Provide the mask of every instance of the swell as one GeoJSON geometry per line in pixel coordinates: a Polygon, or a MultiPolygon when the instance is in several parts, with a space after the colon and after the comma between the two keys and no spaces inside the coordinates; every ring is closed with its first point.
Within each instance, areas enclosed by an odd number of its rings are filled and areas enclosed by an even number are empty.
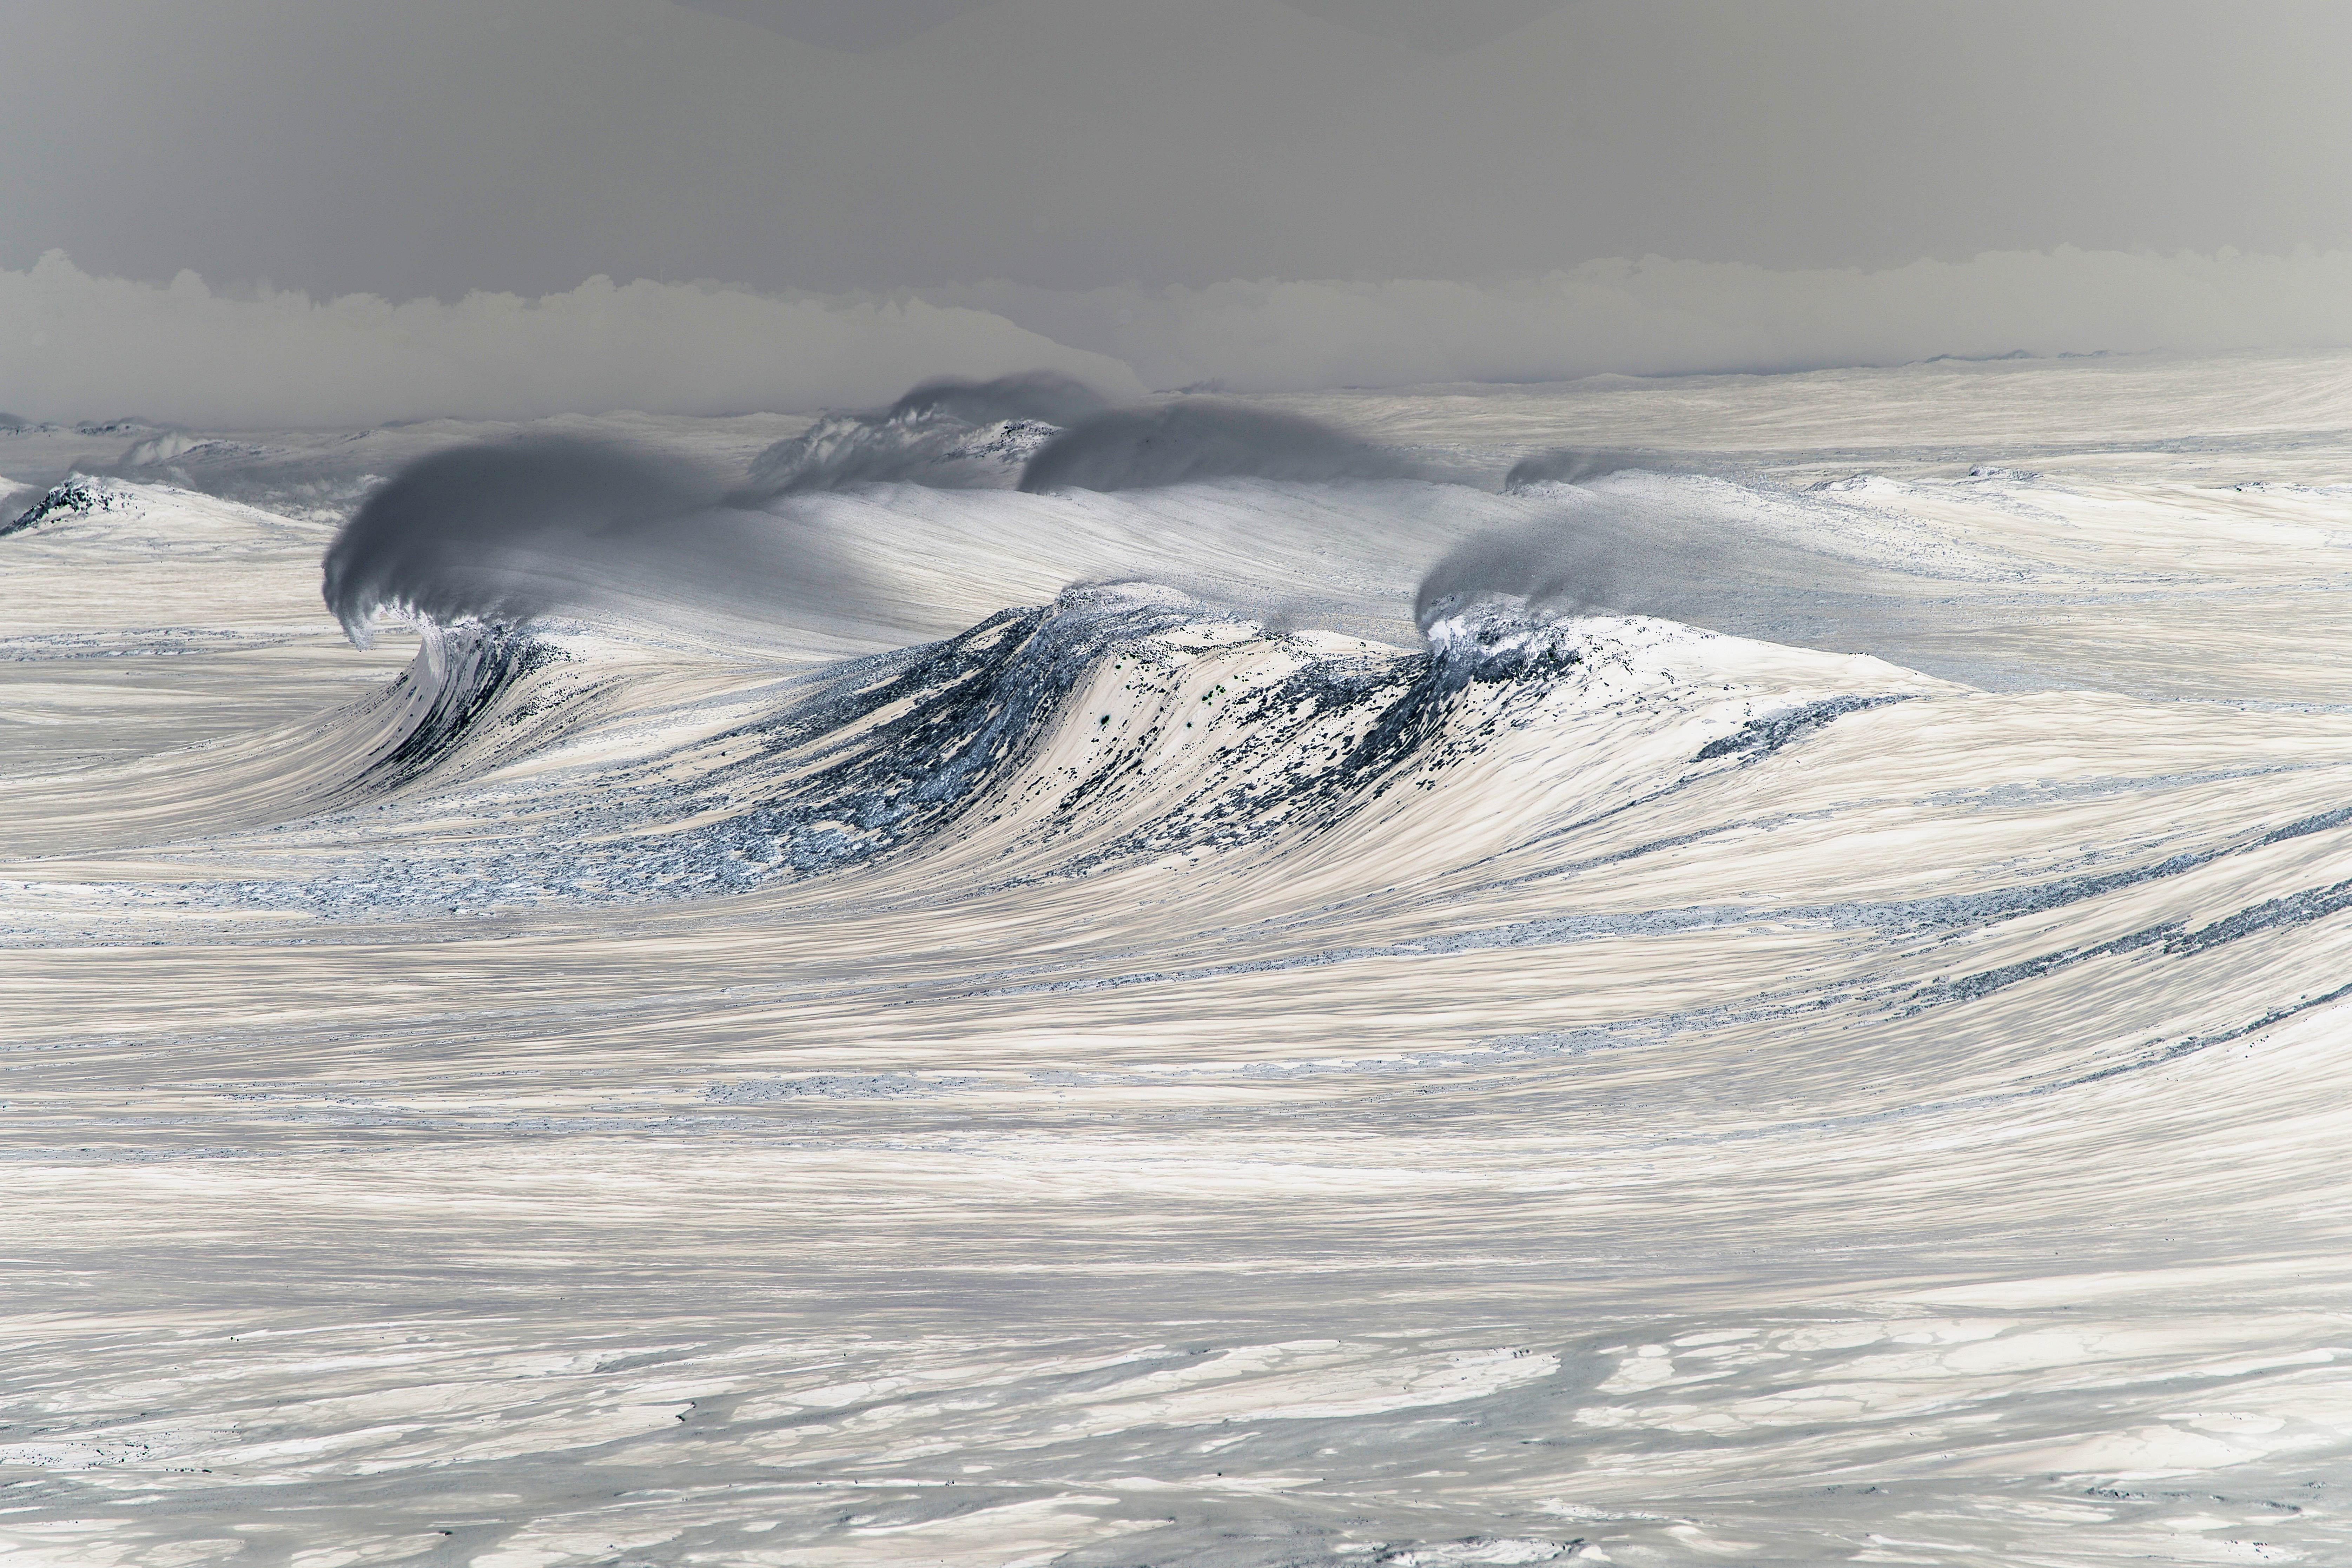
{"type": "MultiPolygon", "coordinates": [[[[2193,1052],[2307,1009],[2264,983],[2225,996],[2174,994],[2224,948],[2284,956],[2321,937],[2352,903],[2352,881],[2248,861],[2272,846],[2341,833],[2342,807],[2254,823],[2227,813],[2087,875],[2034,876],[2042,850],[1968,868],[1952,893],[1866,874],[1776,896],[1693,868],[1810,818],[1884,809],[1837,792],[1792,816],[1826,731],[1861,724],[1998,723],[1998,704],[1967,699],[1937,719],[1934,685],[1895,670],[1640,622],[1545,620],[1489,604],[1431,623],[1428,652],[1265,630],[1157,588],[1072,589],[1050,605],[1006,609],[945,640],[730,690],[733,721],[663,716],[629,668],[541,632],[485,622],[428,626],[410,668],[333,731],[298,859],[277,838],[238,850],[233,879],[154,890],[176,905],[301,911],[334,922],[757,896],[743,912],[785,918],[807,897],[841,910],[980,909],[1015,889],[1148,871],[1168,925],[1075,958],[1004,951],[956,983],[997,991],[1113,990],[1265,971],[1449,957],[1769,926],[1810,933],[1833,959],[1717,1016],[1695,1004],[1675,1028],[1744,1027],[1770,1017],[1915,1048],[1914,1078],[1995,1056],[2036,984],[2128,985],[2107,1024],[2014,1073],[1967,1064],[1969,1080],[2062,1088],[2193,1052]],[[653,737],[618,759],[505,771],[552,741],[607,716],[653,737]],[[2009,962],[1964,962],[1996,935],[2009,962]],[[1208,856],[1229,856],[1219,874],[1192,874],[1208,856]],[[1237,904],[1235,872],[1260,890],[1237,904]]],[[[1575,1007],[1526,1038],[1579,1039],[1575,1007]]]]}
{"type": "Polygon", "coordinates": [[[770,714],[612,761],[501,778],[499,771],[586,722],[660,728],[629,701],[632,681],[525,629],[493,626],[431,626],[414,664],[373,706],[379,730],[319,808],[331,814],[429,790],[431,831],[370,816],[360,836],[329,825],[342,845],[322,874],[281,881],[239,880],[238,899],[325,912],[697,898],[931,853],[945,857],[933,871],[912,873],[903,896],[918,898],[1248,843],[1335,826],[1400,784],[1470,754],[1577,662],[1565,651],[1529,663],[1524,648],[1443,644],[1433,654],[1286,637],[1212,613],[1166,589],[1072,589],[1048,606],[1005,609],[958,637],[770,684],[770,714]],[[1005,847],[970,864],[976,834],[1005,847]],[[472,822],[456,840],[433,840],[443,824],[472,822]]]}
{"type": "Polygon", "coordinates": [[[1556,623],[1524,619],[1495,605],[1435,628],[1430,652],[1286,637],[1153,588],[1079,589],[1043,609],[1007,610],[958,638],[854,667],[761,734],[770,759],[794,755],[791,784],[730,826],[743,852],[799,871],[821,869],[923,842],[961,823],[1003,828],[1032,853],[995,868],[998,878],[1081,875],[1108,865],[1240,846],[1276,835],[1331,828],[1403,784],[1476,753],[1583,662],[1573,635],[1556,623]]]}
{"type": "Polygon", "coordinates": [[[1443,676],[1428,656],[1396,653],[1309,660],[1255,690],[1199,692],[1198,699],[1234,698],[1221,716],[1233,735],[1174,796],[1145,785],[1149,757],[1189,721],[1174,700],[1109,736],[1108,712],[1091,715],[1104,740],[1080,767],[1049,766],[1043,756],[1055,740],[1087,734],[1088,698],[1106,670],[1167,677],[1181,658],[1185,634],[1204,625],[1202,609],[1175,596],[1078,589],[1045,607],[1004,610],[956,638],[845,666],[776,719],[732,731],[713,742],[751,742],[751,754],[710,775],[713,792],[756,791],[761,802],[709,830],[713,840],[750,867],[808,874],[922,844],[974,815],[992,823],[1017,816],[1047,838],[1076,838],[1142,787],[1154,797],[1146,818],[1065,864],[1073,873],[1110,859],[1235,841],[1267,829],[1309,800],[1331,811],[1369,792],[1430,736],[1443,676]],[[1307,733],[1338,725],[1353,738],[1338,750],[1301,743],[1307,733]]]}
{"type": "Polygon", "coordinates": [[[101,853],[131,847],[264,830],[389,799],[418,786],[449,784],[479,776],[539,750],[622,696],[625,682],[596,670],[550,638],[527,629],[496,625],[420,623],[418,649],[400,673],[362,699],[307,721],[86,768],[13,781],[8,852],[14,858],[101,853]]]}

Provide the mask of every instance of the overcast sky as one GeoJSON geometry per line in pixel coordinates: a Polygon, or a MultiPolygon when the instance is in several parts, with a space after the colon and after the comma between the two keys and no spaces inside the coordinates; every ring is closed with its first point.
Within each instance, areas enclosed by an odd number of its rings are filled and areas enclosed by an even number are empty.
{"type": "Polygon", "coordinates": [[[1241,391],[1895,363],[1938,355],[2352,349],[2352,2],[2316,0],[0,0],[8,81],[0,136],[0,409],[49,420],[141,416],[238,427],[626,408],[701,413],[885,404],[920,376],[1057,368],[1118,395],[1202,385],[1241,391]]]}
{"type": "Polygon", "coordinates": [[[2352,6],[2340,0],[0,0],[10,76],[0,178],[0,268],[23,268],[54,247],[90,272],[159,281],[191,268],[215,284],[452,299],[470,289],[562,290],[592,274],[831,291],[994,281],[1053,289],[1265,279],[1506,279],[1619,255],[1829,268],[2058,247],[2275,251],[2352,244],[2352,6]]]}

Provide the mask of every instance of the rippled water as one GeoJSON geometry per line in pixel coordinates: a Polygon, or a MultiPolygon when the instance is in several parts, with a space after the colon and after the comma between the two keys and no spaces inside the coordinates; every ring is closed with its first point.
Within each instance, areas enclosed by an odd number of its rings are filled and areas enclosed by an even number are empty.
{"type": "MultiPolygon", "coordinates": [[[[346,647],[317,589],[331,529],[242,469],[236,499],[130,478],[0,541],[0,1164],[8,1192],[0,1543],[10,1564],[1188,1564],[2336,1563],[2352,1560],[2347,1002],[2352,994],[2352,439],[2340,364],[1988,366],[1288,403],[1475,479],[1544,444],[1646,445],[1675,463],[1508,496],[1472,482],[1223,480],[1111,494],[868,487],[774,502],[792,528],[823,530],[885,597],[780,619],[673,585],[573,619],[426,626],[371,653],[346,647]],[[1651,539],[1705,539],[1706,567],[1643,566],[1683,614],[1547,615],[1486,602],[1413,627],[1421,574],[1463,542],[1604,503],[1651,539]]],[[[663,437],[709,455],[734,435],[680,424],[663,437]]]]}

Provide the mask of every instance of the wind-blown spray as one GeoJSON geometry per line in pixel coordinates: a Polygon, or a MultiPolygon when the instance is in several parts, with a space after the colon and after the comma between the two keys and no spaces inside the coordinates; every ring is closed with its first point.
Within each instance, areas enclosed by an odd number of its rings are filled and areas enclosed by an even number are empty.
{"type": "Polygon", "coordinates": [[[573,438],[537,437],[504,444],[452,448],[419,458],[370,496],[333,541],[323,562],[323,595],[353,641],[366,647],[383,616],[515,625],[546,616],[614,612],[771,614],[824,610],[836,618],[866,595],[855,574],[824,538],[796,519],[724,505],[716,477],[682,459],[573,438]]]}

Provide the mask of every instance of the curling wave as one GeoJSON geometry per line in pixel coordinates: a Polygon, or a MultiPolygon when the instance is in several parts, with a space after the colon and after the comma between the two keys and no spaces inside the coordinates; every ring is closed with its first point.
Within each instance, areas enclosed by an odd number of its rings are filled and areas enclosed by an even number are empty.
{"type": "MultiPolygon", "coordinates": [[[[429,627],[415,664],[355,729],[377,735],[331,804],[355,805],[423,789],[444,824],[459,784],[478,822],[446,861],[424,848],[402,851],[398,874],[340,866],[324,883],[238,884],[237,897],[279,906],[394,913],[423,902],[480,909],[518,903],[708,896],[890,860],[930,868],[902,872],[938,886],[1065,878],[1282,841],[1310,859],[1336,829],[1383,837],[1430,814],[1424,799],[1456,770],[1574,742],[1576,775],[1519,804],[1539,816],[1560,788],[1581,801],[1668,763],[1673,775],[1743,762],[1742,725],[1812,700],[1811,724],[1935,684],[1870,660],[1828,659],[1808,676],[1843,704],[1741,684],[1700,690],[1667,665],[1741,658],[1755,646],[1655,621],[1553,619],[1489,599],[1433,624],[1427,652],[1325,634],[1276,634],[1164,588],[1074,588],[1047,607],[1008,609],[946,640],[759,683],[655,729],[682,739],[499,786],[499,770],[601,725],[646,726],[615,650],[560,631],[472,624],[429,627]],[[1663,729],[1677,736],[1662,755],[1644,744],[1613,758],[1631,734],[1663,729]]],[[[1523,815],[1517,806],[1493,817],[1498,830],[1523,815]]]]}

